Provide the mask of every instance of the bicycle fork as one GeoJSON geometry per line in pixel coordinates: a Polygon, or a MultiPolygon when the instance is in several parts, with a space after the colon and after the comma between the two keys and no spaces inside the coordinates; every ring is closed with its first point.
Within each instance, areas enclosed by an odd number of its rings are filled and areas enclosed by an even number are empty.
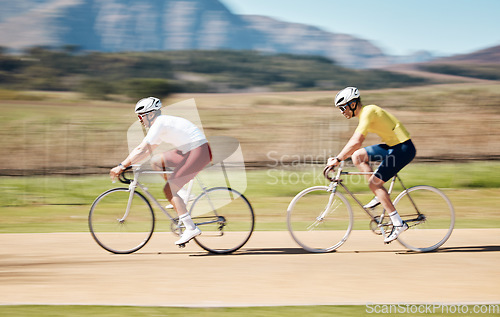
{"type": "Polygon", "coordinates": [[[328,202],[324,209],[312,224],[307,227],[308,230],[312,230],[320,224],[328,214],[332,212],[333,210],[332,206],[335,199],[335,198],[337,183],[332,183],[331,187],[326,191],[331,191],[328,202]]]}
{"type": "Polygon", "coordinates": [[[129,187],[129,196],[125,213],[121,219],[117,219],[120,223],[124,223],[126,218],[128,217],[131,207],[134,194],[135,190],[137,186],[137,180],[134,179],[130,184],[129,187]]]}

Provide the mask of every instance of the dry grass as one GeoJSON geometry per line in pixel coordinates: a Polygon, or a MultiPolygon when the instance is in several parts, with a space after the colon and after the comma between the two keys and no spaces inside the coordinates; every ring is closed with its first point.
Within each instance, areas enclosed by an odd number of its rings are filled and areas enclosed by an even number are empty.
{"type": "MultiPolygon", "coordinates": [[[[0,146],[9,159],[5,160],[1,169],[4,174],[23,175],[58,171],[68,173],[98,172],[122,160],[127,153],[126,132],[130,124],[136,120],[132,110],[133,102],[113,101],[90,101],[82,99],[76,94],[54,93],[30,93],[31,100],[0,100],[1,117],[0,146]]],[[[191,94],[175,95],[163,101],[165,105],[191,98],[195,98],[207,136],[223,135],[235,137],[241,142],[246,162],[259,162],[264,165],[274,164],[275,160],[292,161],[323,161],[328,155],[337,153],[349,138],[356,126],[357,120],[345,120],[331,105],[334,92],[308,92],[231,94],[191,94]]],[[[391,111],[405,124],[417,146],[419,159],[484,159],[500,157],[500,84],[465,84],[443,85],[403,89],[391,89],[372,91],[362,91],[364,104],[377,104],[391,111]]],[[[377,136],[370,136],[366,144],[379,142],[377,136]]]]}

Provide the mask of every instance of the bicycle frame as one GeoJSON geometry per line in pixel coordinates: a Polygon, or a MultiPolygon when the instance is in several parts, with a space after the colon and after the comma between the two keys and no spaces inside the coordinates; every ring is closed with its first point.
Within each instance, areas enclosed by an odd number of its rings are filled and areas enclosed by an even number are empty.
{"type": "MultiPolygon", "coordinates": [[[[350,195],[353,199],[365,212],[373,221],[378,222],[379,227],[382,227],[383,221],[386,212],[384,208],[379,220],[375,219],[379,216],[378,215],[374,215],[370,212],[369,208],[364,208],[364,206],[357,198],[354,193],[351,192],[346,185],[343,184],[342,175],[373,175],[375,172],[346,172],[342,170],[346,162],[342,161],[339,167],[336,175],[334,179],[329,179],[331,182],[328,190],[332,192],[332,196],[334,196],[339,185],[350,195]]],[[[388,193],[390,196],[393,190],[397,179],[403,188],[402,192],[406,192],[418,215],[417,220],[418,220],[421,214],[419,210],[411,196],[407,188],[402,181],[400,177],[396,174],[392,179],[389,188],[388,193]]]]}
{"type": "MultiPolygon", "coordinates": [[[[354,226],[354,217],[350,197],[363,209],[370,219],[369,228],[374,234],[383,236],[386,244],[387,236],[395,227],[387,214],[391,209],[384,210],[383,206],[375,209],[375,207],[365,208],[361,202],[342,180],[345,175],[363,175],[369,177],[376,174],[372,172],[350,172],[344,171],[345,162],[341,162],[336,172],[332,166],[325,167],[322,175],[331,182],[326,186],[313,186],[304,189],[294,196],[287,209],[287,225],[293,239],[306,251],[316,253],[331,252],[341,246],[348,238],[354,226]]],[[[426,185],[418,185],[410,187],[406,187],[398,175],[394,175],[388,185],[388,193],[394,193],[396,181],[401,184],[402,189],[399,194],[391,200],[398,210],[402,221],[408,226],[404,229],[415,228],[402,239],[396,238],[404,247],[417,252],[427,252],[435,250],[448,240],[452,232],[455,221],[455,213],[451,202],[442,191],[432,186],[426,185]]]]}
{"type": "MultiPolygon", "coordinates": [[[[149,200],[153,201],[156,206],[169,218],[172,223],[180,227],[177,215],[173,217],[148,190],[148,188],[139,182],[140,175],[145,174],[158,174],[162,175],[172,174],[172,171],[161,171],[141,170],[140,166],[133,169],[134,179],[130,181],[129,188],[129,197],[125,214],[119,221],[124,221],[127,217],[129,213],[133,197],[133,195],[137,188],[140,188],[149,200]]],[[[202,194],[206,194],[207,188],[197,176],[188,182],[188,198],[191,194],[195,178],[202,191],[201,195],[202,194]]],[[[219,217],[215,211],[216,210],[209,196],[207,194],[207,199],[213,211],[215,212],[217,217],[219,217]]],[[[207,224],[212,223],[219,221],[217,218],[216,220],[197,223],[199,225],[207,224]]]]}

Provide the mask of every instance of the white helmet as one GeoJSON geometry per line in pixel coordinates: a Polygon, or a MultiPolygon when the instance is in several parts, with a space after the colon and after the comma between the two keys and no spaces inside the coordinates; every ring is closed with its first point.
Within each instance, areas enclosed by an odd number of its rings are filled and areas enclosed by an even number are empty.
{"type": "Polygon", "coordinates": [[[360,98],[360,94],[358,89],[355,87],[347,87],[342,90],[338,92],[335,98],[335,106],[338,107],[347,103],[354,99],[360,98]]]}
{"type": "Polygon", "coordinates": [[[138,101],[135,107],[135,113],[140,114],[142,114],[150,112],[155,110],[159,110],[162,106],[160,99],[153,97],[148,97],[142,99],[138,101]]]}

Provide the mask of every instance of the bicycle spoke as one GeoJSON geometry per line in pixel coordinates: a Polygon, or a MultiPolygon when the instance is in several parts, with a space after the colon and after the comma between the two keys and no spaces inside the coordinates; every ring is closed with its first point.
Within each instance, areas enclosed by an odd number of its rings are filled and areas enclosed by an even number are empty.
{"type": "Polygon", "coordinates": [[[289,230],[292,236],[297,243],[306,250],[312,252],[327,252],[332,251],[344,243],[348,236],[352,228],[352,212],[346,199],[339,192],[334,195],[324,187],[320,186],[310,188],[303,191],[296,196],[289,205],[287,221],[289,230]]]}
{"type": "Polygon", "coordinates": [[[203,249],[213,253],[228,253],[236,251],[246,243],[252,234],[254,226],[254,217],[253,210],[249,202],[243,195],[232,189],[223,187],[218,187],[210,189],[203,193],[194,201],[190,211],[197,224],[202,231],[201,235],[194,239],[203,249]]]}
{"type": "Polygon", "coordinates": [[[336,206],[332,206],[332,207],[328,204],[325,209],[316,219],[311,225],[307,227],[307,229],[312,230],[323,222],[325,218],[326,217],[330,215],[339,208],[341,207],[341,202],[337,199],[334,200],[334,205],[336,206]]]}
{"type": "Polygon", "coordinates": [[[455,220],[453,207],[451,203],[444,193],[438,189],[430,186],[422,185],[413,187],[402,193],[395,199],[394,203],[403,220],[409,225],[409,229],[398,238],[399,242],[409,249],[420,252],[426,252],[434,250],[446,242],[452,232],[455,220]],[[419,208],[418,212],[415,207],[419,208]]]}
{"type": "Polygon", "coordinates": [[[89,228],[93,237],[98,244],[108,251],[115,253],[131,253],[136,251],[143,247],[149,240],[154,230],[154,213],[149,203],[146,198],[137,192],[130,196],[130,191],[126,188],[117,188],[107,191],[102,194],[94,201],[89,214],[89,228]],[[128,203],[131,196],[133,201],[128,203]],[[126,211],[129,205],[129,212],[126,211]]]}

